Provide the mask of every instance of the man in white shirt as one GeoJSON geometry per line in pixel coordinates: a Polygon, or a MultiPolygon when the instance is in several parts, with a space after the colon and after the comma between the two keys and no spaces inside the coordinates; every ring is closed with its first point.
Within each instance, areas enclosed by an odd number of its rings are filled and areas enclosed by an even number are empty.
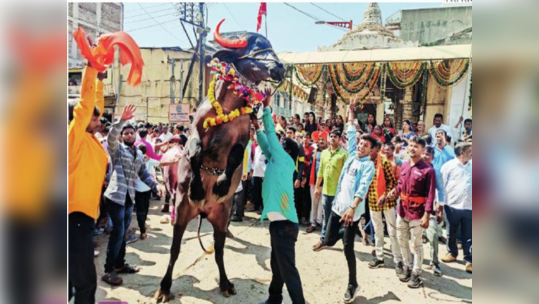
{"type": "Polygon", "coordinates": [[[434,120],[434,126],[430,128],[428,132],[429,134],[432,138],[436,138],[436,134],[438,130],[442,129],[443,130],[448,134],[452,134],[452,129],[447,125],[443,124],[443,120],[444,118],[442,114],[439,113],[435,115],[434,120]]]}
{"type": "Polygon", "coordinates": [[[462,115],[459,119],[458,123],[455,125],[454,130],[458,135],[457,136],[457,141],[459,140],[466,141],[467,139],[472,137],[472,119],[466,119],[465,121],[462,115]],[[464,121],[464,126],[461,130],[461,125],[464,121]]]}
{"type": "Polygon", "coordinates": [[[472,274],[472,174],[472,144],[468,143],[461,143],[456,146],[455,152],[458,157],[446,163],[441,169],[443,186],[443,195],[440,195],[440,205],[444,205],[444,210],[447,216],[448,226],[448,241],[447,245],[448,251],[448,255],[441,260],[447,263],[455,262],[458,256],[457,235],[460,226],[461,227],[463,246],[464,260],[466,263],[466,271],[472,274]]]}

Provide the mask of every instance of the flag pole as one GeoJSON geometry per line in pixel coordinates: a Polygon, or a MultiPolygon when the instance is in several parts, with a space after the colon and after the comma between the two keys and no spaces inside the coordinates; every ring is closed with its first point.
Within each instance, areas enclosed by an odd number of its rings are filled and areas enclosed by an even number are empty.
{"type": "Polygon", "coordinates": [[[268,38],[267,27],[267,11],[266,9],[265,19],[264,17],[265,22],[265,26],[266,38],[268,38]]]}

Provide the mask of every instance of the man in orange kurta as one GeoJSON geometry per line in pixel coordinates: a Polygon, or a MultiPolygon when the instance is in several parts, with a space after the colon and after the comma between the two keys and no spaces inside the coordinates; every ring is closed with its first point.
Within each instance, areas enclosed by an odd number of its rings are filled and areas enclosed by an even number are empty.
{"type": "Polygon", "coordinates": [[[99,207],[108,158],[106,153],[100,142],[94,135],[100,126],[100,116],[103,111],[103,102],[98,102],[102,95],[102,85],[101,78],[97,82],[98,72],[89,65],[85,70],[82,82],[80,99],[73,111],[73,119],[70,123],[68,136],[69,144],[69,205],[68,209],[69,215],[69,267],[70,299],[73,287],[75,291],[75,304],[95,303],[95,293],[97,285],[97,279],[94,261],[93,235],[95,224],[99,214],[99,207]]]}

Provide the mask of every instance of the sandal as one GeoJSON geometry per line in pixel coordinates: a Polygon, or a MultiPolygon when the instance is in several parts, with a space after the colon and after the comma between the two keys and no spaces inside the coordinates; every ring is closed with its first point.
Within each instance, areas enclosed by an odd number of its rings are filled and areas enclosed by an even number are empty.
{"type": "Polygon", "coordinates": [[[140,239],[142,240],[145,240],[147,237],[147,233],[143,233],[140,235],[140,239]]]}
{"type": "Polygon", "coordinates": [[[117,272],[113,271],[111,272],[106,274],[102,276],[102,280],[107,283],[113,286],[119,286],[123,284],[123,282],[122,278],[118,277],[118,276],[117,272]]]}
{"type": "Polygon", "coordinates": [[[315,227],[311,225],[312,226],[309,226],[306,230],[307,233],[311,233],[315,231],[316,229],[315,227]]]}
{"type": "Polygon", "coordinates": [[[118,269],[116,269],[116,273],[121,274],[123,273],[128,274],[132,274],[137,273],[141,270],[138,267],[134,266],[132,266],[126,263],[122,268],[118,269]]]}

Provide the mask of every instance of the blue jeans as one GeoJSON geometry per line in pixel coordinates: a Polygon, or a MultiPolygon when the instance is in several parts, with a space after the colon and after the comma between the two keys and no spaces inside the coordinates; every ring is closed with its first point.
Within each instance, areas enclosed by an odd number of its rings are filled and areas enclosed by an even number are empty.
{"type": "Polygon", "coordinates": [[[125,233],[129,228],[131,222],[134,205],[128,194],[124,207],[114,202],[107,199],[109,204],[109,214],[113,224],[113,228],[110,235],[107,252],[105,267],[105,273],[109,273],[116,269],[120,269],[125,265],[126,241],[125,233]]]}
{"type": "Polygon", "coordinates": [[[323,220],[321,235],[320,240],[321,243],[325,244],[325,239],[328,222],[330,217],[332,213],[332,207],[335,197],[333,196],[322,195],[323,220]]]}
{"type": "Polygon", "coordinates": [[[462,241],[464,256],[464,261],[468,263],[472,263],[472,255],[471,251],[472,243],[472,210],[464,210],[456,209],[446,205],[444,208],[447,218],[449,227],[447,228],[448,232],[448,236],[447,249],[454,258],[458,257],[457,239],[459,228],[460,227],[462,235],[462,241]]]}

